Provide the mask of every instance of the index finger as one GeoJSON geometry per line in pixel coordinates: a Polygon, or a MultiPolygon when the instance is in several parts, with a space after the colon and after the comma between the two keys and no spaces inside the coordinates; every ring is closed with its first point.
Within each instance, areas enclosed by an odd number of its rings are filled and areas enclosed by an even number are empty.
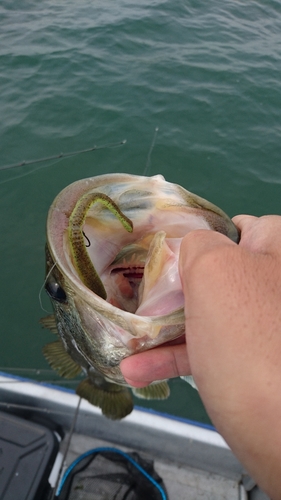
{"type": "Polygon", "coordinates": [[[131,386],[139,387],[143,387],[154,381],[177,377],[183,375],[189,375],[191,374],[189,362],[185,343],[175,345],[164,345],[141,353],[135,354],[121,361],[120,366],[123,375],[125,379],[131,386]]]}
{"type": "Polygon", "coordinates": [[[245,215],[238,215],[232,219],[234,223],[241,231],[241,238],[239,244],[239,246],[244,248],[252,252],[256,252],[265,254],[280,253],[281,243],[281,217],[278,215],[268,215],[260,217],[257,217],[245,215]]]}
{"type": "Polygon", "coordinates": [[[192,267],[202,256],[219,248],[230,246],[234,247],[237,245],[226,236],[218,232],[207,230],[195,230],[188,233],[183,239],[181,245],[179,259],[179,269],[181,277],[183,277],[184,273],[192,267]]]}

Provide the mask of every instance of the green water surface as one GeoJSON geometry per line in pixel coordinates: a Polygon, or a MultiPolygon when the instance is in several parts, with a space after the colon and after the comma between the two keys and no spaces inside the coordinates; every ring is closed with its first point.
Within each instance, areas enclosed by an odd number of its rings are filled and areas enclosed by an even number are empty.
{"type": "MultiPolygon", "coordinates": [[[[1,297],[1,369],[9,367],[20,369],[22,375],[35,376],[30,369],[48,369],[41,352],[42,346],[53,339],[52,334],[40,328],[39,319],[46,314],[40,307],[39,295],[44,279],[45,226],[48,209],[56,194],[64,187],[77,179],[112,172],[123,172],[152,175],[158,173],[213,202],[232,216],[238,213],[261,215],[267,213],[281,214],[280,193],[281,18],[280,3],[276,1],[255,2],[175,0],[134,1],[130,0],[64,1],[60,0],[28,1],[11,0],[0,2],[0,69],[1,81],[0,104],[0,167],[28,160],[99,146],[116,144],[125,139],[126,145],[103,148],[91,153],[0,171],[1,297]],[[149,163],[147,158],[157,126],[159,129],[149,163]]],[[[138,404],[203,422],[209,422],[198,394],[181,380],[172,380],[172,395],[166,402],[148,403],[138,400],[138,404]]],[[[50,311],[50,305],[43,292],[43,307],[50,311]]]]}

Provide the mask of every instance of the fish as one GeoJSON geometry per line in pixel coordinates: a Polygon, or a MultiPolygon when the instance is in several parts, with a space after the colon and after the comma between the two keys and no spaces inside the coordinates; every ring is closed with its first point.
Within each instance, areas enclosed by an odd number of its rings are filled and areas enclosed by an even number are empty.
{"type": "Polygon", "coordinates": [[[119,366],[121,361],[132,354],[150,349],[184,335],[184,299],[178,269],[179,250],[182,239],[188,232],[197,229],[207,229],[220,232],[235,242],[239,242],[239,232],[231,220],[220,208],[180,186],[167,181],[159,174],[150,177],[118,173],[112,173],[79,180],[64,188],[57,196],[50,207],[47,219],[46,268],[45,289],[51,300],[54,313],[41,320],[42,325],[57,335],[57,340],[44,346],[43,353],[52,368],[62,377],[73,378],[82,372],[85,376],[76,389],[77,394],[99,408],[105,416],[111,419],[122,419],[133,410],[133,394],[141,398],[166,399],[170,394],[167,380],[155,382],[144,388],[132,388],[125,382],[119,366]]]}

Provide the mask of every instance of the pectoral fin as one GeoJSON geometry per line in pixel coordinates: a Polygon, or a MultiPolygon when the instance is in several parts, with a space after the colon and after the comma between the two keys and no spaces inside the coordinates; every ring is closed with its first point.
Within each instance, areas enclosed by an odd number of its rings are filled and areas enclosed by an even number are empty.
{"type": "Polygon", "coordinates": [[[191,385],[194,389],[198,390],[198,389],[192,376],[181,376],[180,378],[191,385]]]}
{"type": "Polygon", "coordinates": [[[131,388],[135,396],[142,399],[156,399],[160,400],[168,398],[170,394],[170,390],[167,382],[166,381],[162,381],[162,382],[152,384],[148,386],[141,388],[131,388]]]}
{"type": "Polygon", "coordinates": [[[97,377],[93,378],[93,377],[83,380],[77,387],[76,392],[79,396],[85,399],[94,406],[101,408],[103,414],[108,418],[115,420],[121,419],[130,414],[133,409],[133,398],[128,388],[119,385],[107,382],[103,377],[97,377]]]}
{"type": "Polygon", "coordinates": [[[46,344],[43,348],[43,353],[50,366],[62,377],[69,379],[74,378],[81,374],[82,370],[80,366],[75,362],[67,352],[64,347],[61,341],[59,340],[54,342],[46,344]]]}
{"type": "Polygon", "coordinates": [[[41,325],[45,328],[50,330],[52,333],[57,334],[58,334],[57,323],[56,325],[55,315],[51,314],[51,315],[41,318],[40,321],[41,325]]]}

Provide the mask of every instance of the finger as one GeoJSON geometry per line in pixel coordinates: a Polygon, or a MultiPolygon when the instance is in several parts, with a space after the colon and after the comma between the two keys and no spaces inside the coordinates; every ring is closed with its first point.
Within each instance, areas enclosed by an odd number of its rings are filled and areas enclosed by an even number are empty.
{"type": "Polygon", "coordinates": [[[233,221],[237,227],[241,230],[241,239],[239,245],[253,252],[268,254],[271,253],[279,253],[281,242],[281,217],[279,216],[273,215],[258,217],[243,215],[238,215],[233,218],[233,221]]]}
{"type": "Polygon", "coordinates": [[[236,227],[237,227],[242,231],[247,230],[252,224],[258,220],[258,217],[244,214],[240,214],[233,217],[232,220],[236,227]]]}
{"type": "Polygon", "coordinates": [[[236,244],[224,235],[220,233],[214,231],[206,230],[195,230],[187,234],[183,239],[181,245],[179,259],[179,269],[181,280],[185,274],[189,272],[189,270],[194,264],[203,255],[214,250],[218,247],[232,246],[236,246],[236,244]]]}
{"type": "Polygon", "coordinates": [[[176,338],[176,339],[169,341],[168,341],[161,345],[161,347],[168,346],[176,345],[181,344],[186,344],[185,333],[179,337],[176,338]]]}
{"type": "Polygon", "coordinates": [[[169,378],[177,377],[183,375],[190,375],[191,373],[185,344],[178,344],[180,345],[166,346],[161,346],[151,350],[133,355],[123,360],[120,365],[122,373],[126,381],[131,385],[137,387],[142,387],[154,381],[169,378]]]}

